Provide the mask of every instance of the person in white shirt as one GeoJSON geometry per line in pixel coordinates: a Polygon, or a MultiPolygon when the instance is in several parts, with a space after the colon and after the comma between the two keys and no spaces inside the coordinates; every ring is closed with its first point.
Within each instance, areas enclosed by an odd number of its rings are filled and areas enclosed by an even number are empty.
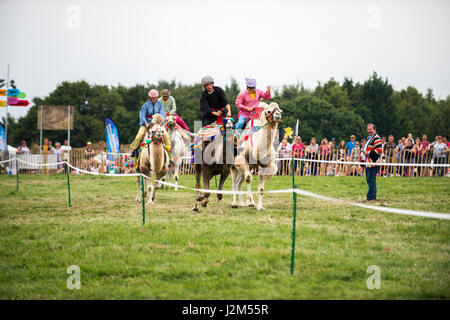
{"type": "Polygon", "coordinates": [[[22,140],[20,147],[19,145],[16,151],[16,154],[29,154],[30,152],[29,147],[28,149],[27,144],[25,140],[22,140]]]}
{"type": "Polygon", "coordinates": [[[63,146],[61,146],[62,155],[62,159],[65,161],[69,161],[69,151],[71,151],[71,146],[69,146],[68,141],[67,139],[66,139],[63,146]]]}
{"type": "MultiPolygon", "coordinates": [[[[280,145],[278,146],[277,151],[279,157],[282,158],[290,158],[291,156],[291,146],[288,142],[288,141],[287,137],[284,137],[280,145]]],[[[289,170],[288,165],[290,161],[288,160],[282,160],[280,164],[279,170],[278,174],[287,174],[288,170],[289,170]]]]}

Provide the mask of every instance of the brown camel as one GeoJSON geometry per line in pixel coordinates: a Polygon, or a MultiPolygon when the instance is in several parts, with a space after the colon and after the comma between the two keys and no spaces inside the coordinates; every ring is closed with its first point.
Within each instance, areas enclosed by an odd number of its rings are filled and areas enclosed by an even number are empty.
{"type": "MultiPolygon", "coordinates": [[[[213,141],[203,142],[195,156],[196,158],[201,157],[201,163],[196,163],[195,166],[196,188],[201,189],[201,176],[203,179],[204,189],[210,190],[210,182],[211,178],[217,175],[220,175],[218,190],[223,190],[223,186],[230,173],[230,169],[233,164],[235,157],[237,153],[234,141],[233,122],[228,120],[225,124],[225,135],[218,134],[213,141]]],[[[206,192],[203,194],[197,190],[196,201],[192,211],[199,211],[199,202],[201,201],[202,207],[206,207],[209,201],[210,193],[206,192]]],[[[218,203],[218,213],[224,213],[221,207],[222,193],[217,193],[218,203]]]]}

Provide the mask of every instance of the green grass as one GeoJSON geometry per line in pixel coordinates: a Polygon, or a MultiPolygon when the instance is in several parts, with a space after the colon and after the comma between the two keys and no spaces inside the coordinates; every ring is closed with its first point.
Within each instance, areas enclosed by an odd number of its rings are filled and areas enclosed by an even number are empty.
{"type": "MultiPolygon", "coordinates": [[[[142,226],[141,204],[135,202],[136,187],[135,178],[71,176],[72,208],[68,208],[65,175],[53,176],[21,175],[20,191],[15,192],[15,177],[0,176],[0,299],[450,299],[450,221],[384,213],[298,196],[295,273],[290,275],[292,220],[292,194],[268,194],[264,199],[266,211],[257,211],[253,208],[231,209],[231,196],[224,196],[224,214],[216,213],[216,198],[213,194],[209,206],[197,213],[191,211],[196,195],[191,191],[157,190],[155,206],[147,206],[146,226],[142,226]],[[66,288],[67,268],[70,264],[81,267],[81,290],[70,290],[66,288]],[[370,290],[366,288],[367,267],[376,264],[381,270],[381,290],[370,290]]],[[[450,179],[378,178],[379,199],[393,207],[449,213],[450,209],[450,179]]],[[[299,188],[333,197],[356,201],[363,199],[368,188],[363,177],[302,177],[295,180],[299,188]]],[[[266,190],[282,189],[291,187],[291,177],[275,177],[266,184],[266,190]]],[[[180,184],[194,186],[193,176],[181,176],[180,184]]],[[[230,191],[230,179],[225,187],[230,191]]]]}

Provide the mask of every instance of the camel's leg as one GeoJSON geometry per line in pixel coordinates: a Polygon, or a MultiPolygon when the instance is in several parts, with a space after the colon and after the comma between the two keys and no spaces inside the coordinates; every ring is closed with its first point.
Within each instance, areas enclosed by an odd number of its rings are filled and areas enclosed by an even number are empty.
{"type": "MultiPolygon", "coordinates": [[[[203,173],[203,181],[204,189],[208,190],[210,189],[210,185],[209,185],[211,177],[213,177],[207,171],[206,175],[204,171],[203,173]]],[[[209,201],[210,192],[205,192],[204,195],[204,197],[201,203],[202,207],[206,207],[209,201]]]]}
{"type": "Polygon", "coordinates": [[[232,204],[232,208],[237,208],[238,206],[236,200],[237,194],[235,193],[237,190],[238,170],[236,169],[231,169],[232,181],[233,200],[232,204]]]}
{"type": "Polygon", "coordinates": [[[271,165],[270,167],[264,168],[262,172],[259,177],[260,179],[258,187],[258,199],[257,210],[261,210],[266,208],[263,207],[263,196],[265,181],[269,180],[272,177],[276,174],[277,168],[275,165],[271,165]]]}
{"type": "MultiPolygon", "coordinates": [[[[237,191],[241,192],[242,191],[242,187],[244,180],[244,175],[240,173],[239,172],[237,179],[237,191]]],[[[240,193],[238,194],[239,200],[239,206],[241,206],[241,207],[245,206],[245,203],[243,199],[243,195],[240,193]]]]}
{"type": "MultiPolygon", "coordinates": [[[[150,202],[150,198],[153,204],[155,201],[155,196],[157,187],[154,185],[157,183],[152,180],[152,190],[151,195],[149,199],[150,202]]],[[[162,171],[156,174],[156,180],[160,180],[164,177],[166,173],[165,171],[162,171]]],[[[162,183],[161,186],[164,186],[162,183]]],[[[162,181],[164,181],[163,179],[162,181]]]]}
{"type": "Polygon", "coordinates": [[[174,170],[173,174],[175,187],[175,191],[179,190],[178,189],[179,170],[179,165],[173,165],[174,170]]]}
{"type": "MultiPolygon", "coordinates": [[[[218,190],[223,190],[223,187],[226,180],[228,176],[228,173],[224,174],[223,172],[220,176],[219,187],[218,185],[218,190]]],[[[223,213],[223,211],[221,207],[221,203],[223,196],[222,192],[217,194],[218,202],[218,213],[221,214],[223,213]]]]}
{"type": "Polygon", "coordinates": [[[252,190],[251,192],[252,177],[250,173],[249,168],[247,165],[244,170],[244,179],[247,184],[247,206],[252,207],[254,207],[256,204],[253,197],[252,190]]]}
{"type": "Polygon", "coordinates": [[[141,200],[140,194],[141,190],[141,177],[139,176],[137,176],[136,185],[137,183],[137,195],[135,199],[138,202],[142,201],[141,200]]]}
{"type": "MultiPolygon", "coordinates": [[[[201,187],[201,165],[199,164],[195,164],[194,168],[195,172],[196,185],[195,187],[196,189],[200,189],[201,187]]],[[[199,211],[198,205],[202,198],[202,196],[200,192],[198,190],[196,193],[196,200],[194,206],[192,210],[195,211],[199,211]]]]}
{"type": "Polygon", "coordinates": [[[147,204],[154,204],[154,201],[153,203],[155,188],[156,188],[155,183],[153,179],[146,179],[147,181],[147,190],[148,197],[147,204]],[[148,192],[149,189],[150,192],[148,192]],[[151,181],[148,181],[149,180],[151,181]]]}

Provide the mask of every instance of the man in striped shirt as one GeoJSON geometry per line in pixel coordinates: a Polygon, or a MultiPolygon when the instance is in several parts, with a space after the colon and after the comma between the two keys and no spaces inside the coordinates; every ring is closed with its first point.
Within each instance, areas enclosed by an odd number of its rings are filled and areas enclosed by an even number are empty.
{"type": "Polygon", "coordinates": [[[376,195],[377,191],[376,184],[376,178],[379,168],[379,166],[374,165],[382,153],[382,142],[380,136],[376,132],[376,126],[371,123],[367,125],[367,129],[368,137],[366,142],[363,147],[362,154],[362,159],[365,163],[366,179],[368,186],[367,201],[376,201],[376,195]]]}

